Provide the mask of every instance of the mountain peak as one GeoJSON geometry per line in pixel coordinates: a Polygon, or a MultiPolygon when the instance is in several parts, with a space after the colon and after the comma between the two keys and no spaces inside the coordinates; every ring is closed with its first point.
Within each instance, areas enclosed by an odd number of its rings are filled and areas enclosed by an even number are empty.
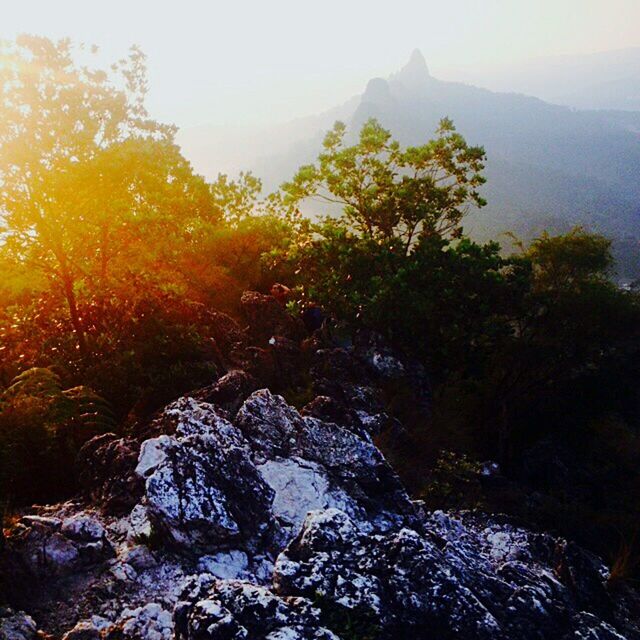
{"type": "Polygon", "coordinates": [[[363,102],[385,103],[392,99],[388,81],[382,78],[373,78],[368,83],[362,98],[363,102]]]}
{"type": "Polygon", "coordinates": [[[427,64],[422,52],[418,49],[414,49],[407,64],[394,76],[407,84],[418,84],[431,78],[427,64]]]}
{"type": "Polygon", "coordinates": [[[425,58],[420,49],[417,48],[412,51],[409,61],[405,67],[420,68],[428,73],[428,69],[425,58]]]}

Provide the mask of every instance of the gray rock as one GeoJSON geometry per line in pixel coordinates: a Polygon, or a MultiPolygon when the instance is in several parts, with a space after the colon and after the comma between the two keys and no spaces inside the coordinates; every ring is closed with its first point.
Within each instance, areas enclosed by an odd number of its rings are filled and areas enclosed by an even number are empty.
{"type": "Polygon", "coordinates": [[[157,561],[150,549],[143,545],[136,545],[127,549],[119,555],[119,559],[123,562],[131,566],[137,571],[142,571],[157,566],[157,561]]]}
{"type": "Polygon", "coordinates": [[[139,443],[134,438],[118,438],[114,433],[107,433],[93,438],[83,445],[76,459],[76,468],[79,482],[85,497],[91,500],[92,504],[101,505],[108,513],[121,514],[127,512],[139,499],[142,492],[143,484],[139,477],[134,471],[138,456],[139,443]]]}
{"type": "Polygon", "coordinates": [[[239,550],[230,550],[216,553],[218,554],[203,556],[198,561],[198,571],[209,573],[217,578],[224,579],[235,579],[246,575],[249,561],[246,553],[239,550]]]}
{"type": "Polygon", "coordinates": [[[173,615],[157,603],[149,603],[144,606],[132,610],[128,609],[123,610],[119,623],[105,636],[109,638],[129,638],[137,640],[173,640],[174,634],[173,615]]]}
{"type": "Polygon", "coordinates": [[[170,405],[160,418],[176,423],[176,436],[163,436],[143,442],[136,471],[146,479],[144,507],[152,526],[180,548],[194,552],[223,546],[234,540],[248,540],[260,536],[268,526],[271,518],[270,506],[274,495],[251,461],[244,440],[238,430],[219,416],[213,406],[189,398],[170,405]]]}
{"type": "Polygon", "coordinates": [[[332,483],[325,469],[316,463],[296,457],[270,460],[257,467],[261,474],[274,493],[275,497],[272,507],[273,515],[283,526],[291,529],[294,535],[298,531],[309,511],[331,507],[339,507],[362,519],[366,516],[352,498],[343,490],[332,483]]]}
{"type": "Polygon", "coordinates": [[[281,396],[274,395],[266,388],[253,393],[240,408],[235,421],[245,438],[250,444],[255,457],[259,460],[273,459],[278,456],[287,457],[295,447],[299,431],[304,430],[304,421],[298,412],[287,404],[281,396]]]}
{"type": "Polygon", "coordinates": [[[193,394],[194,398],[213,404],[219,407],[233,415],[235,415],[247,397],[260,386],[255,378],[245,371],[239,369],[235,369],[230,371],[219,379],[216,383],[208,387],[201,389],[193,394]]]}
{"type": "Polygon", "coordinates": [[[105,536],[105,529],[97,518],[87,513],[80,512],[64,520],[61,527],[61,533],[70,539],[80,542],[92,542],[101,541],[105,536]]]}
{"type": "Polygon", "coordinates": [[[282,598],[264,588],[243,581],[221,580],[215,582],[207,592],[203,594],[194,602],[183,601],[176,607],[175,616],[177,638],[205,638],[211,640],[227,640],[231,639],[244,640],[291,640],[296,639],[339,640],[335,635],[321,625],[319,617],[319,610],[313,607],[311,601],[301,598],[282,598]]]}
{"type": "MultiPolygon", "coordinates": [[[[615,628],[613,610],[605,621],[598,613],[602,608],[601,593],[578,593],[557,571],[557,542],[548,536],[531,533],[500,520],[494,521],[482,514],[455,517],[437,512],[425,522],[423,532],[405,528],[382,535],[367,535],[345,514],[335,509],[310,513],[299,535],[277,559],[274,577],[274,591],[281,596],[320,597],[326,609],[342,611],[348,619],[370,620],[379,628],[379,638],[413,637],[417,639],[443,638],[494,639],[619,638],[624,636],[615,628]]],[[[598,566],[588,567],[584,558],[575,566],[585,576],[598,576],[598,566]]],[[[602,576],[599,584],[604,589],[602,576]]]]}
{"type": "Polygon", "coordinates": [[[367,439],[337,425],[307,416],[303,417],[281,397],[261,389],[250,396],[239,411],[236,419],[261,470],[276,493],[276,507],[283,507],[288,502],[287,513],[290,524],[300,524],[306,502],[311,510],[320,506],[339,506],[355,517],[358,512],[368,515],[380,524],[386,521],[397,522],[413,514],[413,507],[397,476],[386,462],[378,449],[367,439]],[[291,521],[291,508],[298,512],[291,521]],[[279,499],[277,491],[284,492],[279,499]],[[292,498],[298,504],[294,508],[292,498]],[[327,497],[318,496],[325,492],[327,497]]]}
{"type": "Polygon", "coordinates": [[[66,573],[71,571],[79,564],[80,554],[78,548],[72,541],[61,534],[56,532],[47,539],[43,547],[42,562],[44,568],[48,568],[52,571],[58,573],[66,573]]]}
{"type": "Polygon", "coordinates": [[[63,636],[62,640],[99,640],[103,637],[103,633],[110,629],[112,625],[110,621],[99,616],[94,615],[90,619],[80,621],[69,631],[63,636]]]}
{"type": "Polygon", "coordinates": [[[15,612],[8,608],[0,607],[0,640],[35,640],[37,637],[37,627],[35,621],[30,616],[23,612],[15,612]]]}

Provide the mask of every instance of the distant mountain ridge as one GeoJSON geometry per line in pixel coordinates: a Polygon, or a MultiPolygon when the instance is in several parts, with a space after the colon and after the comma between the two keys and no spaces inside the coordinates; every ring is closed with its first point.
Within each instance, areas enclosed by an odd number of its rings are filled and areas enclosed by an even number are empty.
{"type": "Polygon", "coordinates": [[[421,55],[416,51],[406,66],[387,80],[377,79],[370,82],[350,122],[356,129],[369,117],[378,118],[403,144],[414,144],[425,140],[443,116],[451,117],[459,130],[471,143],[484,145],[488,154],[486,195],[490,206],[472,224],[492,232],[508,224],[520,232],[532,229],[557,217],[557,227],[581,223],[613,235],[640,232],[640,135],[634,127],[634,115],[611,112],[576,111],[523,95],[498,93],[460,83],[441,81],[431,76],[421,55]]]}
{"type": "Polygon", "coordinates": [[[640,46],[587,54],[551,56],[503,66],[496,70],[460,70],[461,76],[465,82],[482,86],[498,91],[511,91],[533,95],[550,102],[582,109],[595,109],[640,110],[640,46]]]}
{"type": "Polygon", "coordinates": [[[448,115],[470,143],[484,145],[488,155],[485,195],[490,205],[467,218],[467,229],[480,238],[494,237],[504,231],[513,231],[526,237],[544,230],[563,231],[579,224],[616,238],[640,238],[640,112],[608,110],[576,110],[548,103],[533,97],[512,93],[499,93],[458,82],[443,81],[432,76],[421,53],[415,50],[406,66],[387,78],[373,78],[362,95],[329,112],[275,129],[269,133],[278,139],[278,145],[269,144],[269,134],[259,139],[258,149],[245,165],[263,179],[267,188],[272,189],[291,176],[300,165],[314,160],[319,151],[324,131],[338,118],[344,120],[354,135],[366,119],[374,116],[405,145],[422,143],[432,137],[440,119],[448,115]]]}

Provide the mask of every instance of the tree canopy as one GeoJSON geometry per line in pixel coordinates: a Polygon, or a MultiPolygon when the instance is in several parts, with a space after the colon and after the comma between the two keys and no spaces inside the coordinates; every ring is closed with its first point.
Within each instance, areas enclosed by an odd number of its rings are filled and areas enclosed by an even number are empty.
{"type": "Polygon", "coordinates": [[[285,204],[294,207],[307,198],[314,198],[326,203],[341,206],[345,220],[359,232],[371,237],[400,238],[408,251],[417,237],[459,234],[462,219],[471,204],[481,208],[485,203],[478,190],[485,181],[482,175],[485,155],[483,148],[470,146],[456,130],[451,120],[446,118],[441,121],[435,138],[420,146],[404,148],[373,118],[364,124],[354,145],[347,145],[347,130],[344,123],[337,122],[325,138],[317,163],[301,167],[293,179],[282,186],[285,204]]]}
{"type": "MultiPolygon", "coordinates": [[[[86,329],[78,309],[77,294],[80,287],[106,295],[114,271],[113,260],[120,257],[120,278],[127,278],[127,264],[143,257],[130,239],[165,237],[185,227],[184,217],[220,217],[203,180],[195,176],[174,142],[175,128],[152,121],[144,106],[146,83],[144,56],[135,47],[127,58],[115,64],[109,72],[76,64],[71,43],[65,39],[56,43],[43,38],[22,36],[13,44],[4,44],[1,53],[4,63],[0,71],[0,207],[3,221],[2,232],[3,250],[34,273],[38,272],[65,298],[81,353],[87,353],[86,329]]],[[[157,244],[150,241],[143,258],[158,256],[157,244]]]]}

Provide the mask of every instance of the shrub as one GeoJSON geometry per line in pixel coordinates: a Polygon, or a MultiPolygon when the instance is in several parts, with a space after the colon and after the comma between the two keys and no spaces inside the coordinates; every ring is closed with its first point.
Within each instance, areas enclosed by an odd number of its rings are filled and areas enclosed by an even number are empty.
{"type": "Polygon", "coordinates": [[[18,504],[52,499],[66,494],[74,487],[73,466],[77,452],[85,441],[98,434],[106,432],[115,428],[115,420],[108,404],[90,389],[83,386],[63,390],[58,374],[47,368],[34,368],[27,370],[18,376],[0,397],[0,497],[3,501],[18,504]]]}

